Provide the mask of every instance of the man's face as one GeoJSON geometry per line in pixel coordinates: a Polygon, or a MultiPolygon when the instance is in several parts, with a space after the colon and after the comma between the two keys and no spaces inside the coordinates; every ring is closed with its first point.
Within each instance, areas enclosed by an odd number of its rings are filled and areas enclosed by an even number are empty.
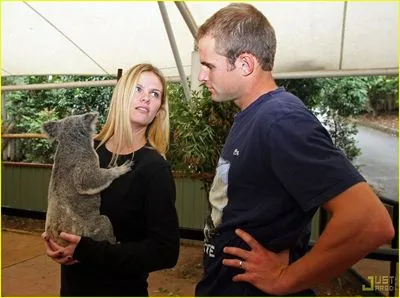
{"type": "Polygon", "coordinates": [[[205,84],[205,85],[211,93],[212,99],[219,102],[225,101],[236,100],[239,96],[241,77],[237,68],[231,65],[226,57],[215,52],[215,39],[212,37],[207,35],[200,39],[198,43],[201,67],[200,72],[198,76],[198,80],[205,84]]]}

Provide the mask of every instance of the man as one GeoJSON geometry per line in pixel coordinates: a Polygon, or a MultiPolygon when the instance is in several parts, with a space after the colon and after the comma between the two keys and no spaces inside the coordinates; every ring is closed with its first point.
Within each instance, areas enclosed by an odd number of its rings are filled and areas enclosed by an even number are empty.
{"type": "Polygon", "coordinates": [[[362,177],[340,150],[334,146],[328,133],[316,118],[298,98],[276,85],[271,73],[273,66],[276,47],[275,33],[265,16],[249,4],[234,3],[220,10],[204,23],[199,29],[197,37],[201,66],[199,80],[207,86],[215,102],[232,101],[240,108],[222,151],[210,195],[212,210],[205,229],[204,264],[204,275],[196,288],[196,296],[224,296],[313,295],[311,288],[340,274],[366,255],[393,238],[394,232],[390,217],[382,203],[362,177]],[[331,214],[331,218],[325,230],[313,248],[307,252],[310,235],[310,222],[320,205],[331,214]]]}

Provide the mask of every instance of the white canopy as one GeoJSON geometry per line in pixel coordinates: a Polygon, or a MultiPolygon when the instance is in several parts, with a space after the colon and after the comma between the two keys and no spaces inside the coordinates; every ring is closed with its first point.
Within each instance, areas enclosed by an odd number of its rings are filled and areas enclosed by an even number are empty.
{"type": "MultiPolygon", "coordinates": [[[[18,1],[2,2],[2,76],[13,75],[70,74],[90,74],[95,75],[116,74],[119,68],[126,69],[137,63],[149,62],[159,67],[166,76],[178,77],[179,73],[160,10],[158,3],[153,1],[135,2],[26,2],[18,1]]],[[[367,73],[373,74],[398,73],[398,2],[265,2],[253,1],[252,4],[263,12],[275,29],[278,43],[274,74],[284,74],[288,77],[301,73],[367,73]]],[[[169,18],[182,65],[186,75],[190,75],[194,48],[194,39],[188,26],[174,2],[164,2],[169,18]]],[[[198,26],[220,8],[226,6],[229,2],[187,2],[182,4],[188,8],[194,21],[198,26]]]]}

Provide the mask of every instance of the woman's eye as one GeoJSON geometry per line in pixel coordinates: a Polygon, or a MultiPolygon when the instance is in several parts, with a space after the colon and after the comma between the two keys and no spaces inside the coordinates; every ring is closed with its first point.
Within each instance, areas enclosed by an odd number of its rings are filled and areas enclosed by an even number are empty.
{"type": "Polygon", "coordinates": [[[140,86],[136,86],[135,89],[136,92],[141,92],[142,88],[140,86]]]}
{"type": "Polygon", "coordinates": [[[155,98],[160,98],[160,94],[157,92],[152,92],[151,95],[155,98]]]}

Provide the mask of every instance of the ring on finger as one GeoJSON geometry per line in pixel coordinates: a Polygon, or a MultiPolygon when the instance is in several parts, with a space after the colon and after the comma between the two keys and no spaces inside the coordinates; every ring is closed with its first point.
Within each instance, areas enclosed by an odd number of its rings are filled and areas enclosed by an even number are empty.
{"type": "Polygon", "coordinates": [[[239,262],[239,268],[242,269],[243,269],[243,262],[241,259],[239,262]]]}

